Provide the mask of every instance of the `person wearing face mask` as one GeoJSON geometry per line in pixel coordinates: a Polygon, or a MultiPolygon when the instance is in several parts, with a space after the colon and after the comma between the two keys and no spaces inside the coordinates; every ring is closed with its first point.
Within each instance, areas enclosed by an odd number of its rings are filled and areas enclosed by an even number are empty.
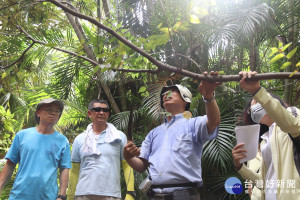
{"type": "Polygon", "coordinates": [[[244,113],[244,120],[245,124],[260,124],[267,125],[269,129],[262,137],[265,141],[265,143],[261,148],[262,157],[260,170],[258,173],[246,167],[244,164],[240,163],[240,159],[245,158],[246,151],[243,147],[244,144],[238,144],[233,148],[232,152],[235,168],[242,177],[253,182],[261,191],[261,199],[271,200],[283,200],[287,199],[294,200],[300,200],[300,179],[294,156],[294,145],[293,140],[300,136],[300,111],[294,107],[289,107],[277,96],[269,94],[265,89],[261,87],[259,81],[245,81],[247,77],[255,76],[256,72],[248,71],[250,72],[240,72],[239,75],[243,77],[240,82],[240,86],[251,94],[253,98],[251,101],[250,107],[244,113]]]}

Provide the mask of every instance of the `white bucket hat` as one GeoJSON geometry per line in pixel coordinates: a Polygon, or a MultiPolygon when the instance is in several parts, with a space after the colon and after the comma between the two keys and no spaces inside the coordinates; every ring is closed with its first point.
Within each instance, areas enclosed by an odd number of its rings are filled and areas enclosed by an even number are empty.
{"type": "Polygon", "coordinates": [[[192,95],[189,89],[184,86],[177,84],[176,85],[166,86],[162,88],[160,96],[161,96],[161,107],[164,108],[163,105],[163,95],[167,90],[171,88],[175,88],[178,89],[183,100],[188,103],[186,109],[187,110],[189,110],[190,106],[190,104],[192,101],[192,95]]]}

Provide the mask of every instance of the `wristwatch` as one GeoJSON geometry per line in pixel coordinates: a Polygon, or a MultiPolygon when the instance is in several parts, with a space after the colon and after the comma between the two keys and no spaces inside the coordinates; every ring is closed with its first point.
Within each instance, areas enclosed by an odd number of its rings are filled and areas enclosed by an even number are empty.
{"type": "Polygon", "coordinates": [[[67,196],[61,195],[60,194],[56,197],[62,199],[63,200],[67,200],[67,196]]]}
{"type": "Polygon", "coordinates": [[[136,192],[134,191],[127,191],[127,194],[129,194],[134,197],[136,197],[136,192]]]}
{"type": "Polygon", "coordinates": [[[215,93],[213,93],[213,98],[209,100],[206,100],[202,94],[203,101],[206,103],[209,103],[213,101],[215,98],[215,93]]]}

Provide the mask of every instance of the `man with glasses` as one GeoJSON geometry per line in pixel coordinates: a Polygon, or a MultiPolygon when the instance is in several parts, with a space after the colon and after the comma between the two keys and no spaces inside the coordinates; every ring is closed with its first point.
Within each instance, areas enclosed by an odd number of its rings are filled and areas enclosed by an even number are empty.
{"type": "Polygon", "coordinates": [[[121,200],[121,193],[120,182],[121,178],[120,171],[121,163],[123,168],[125,181],[127,185],[127,191],[126,200],[131,200],[135,194],[134,191],[134,178],[133,171],[126,162],[123,157],[123,148],[127,142],[126,134],[116,129],[114,125],[106,122],[110,115],[110,110],[107,102],[103,100],[94,100],[89,103],[88,110],[88,115],[92,122],[88,126],[86,130],[75,138],[72,148],[72,154],[71,158],[72,162],[72,168],[70,172],[70,180],[68,190],[68,196],[70,199],[74,199],[74,192],[76,200],[121,200]]]}
{"type": "MultiPolygon", "coordinates": [[[[144,181],[140,187],[147,195],[147,200],[173,199],[176,200],[200,200],[200,195],[197,188],[202,186],[202,179],[201,160],[204,143],[217,137],[218,131],[218,126],[220,122],[220,112],[217,103],[214,98],[214,92],[217,86],[222,83],[203,81],[199,85],[198,89],[203,98],[205,104],[206,116],[199,116],[192,118],[189,110],[192,99],[192,95],[188,88],[181,85],[173,85],[163,87],[160,94],[161,107],[171,114],[164,119],[164,123],[150,131],[143,142],[141,149],[137,148],[132,142],[128,142],[124,149],[124,157],[132,168],[141,173],[149,167],[149,179],[144,181]]],[[[219,72],[211,72],[210,75],[217,75],[219,72]]],[[[203,75],[207,75],[206,71],[203,75]]]]}
{"type": "Polygon", "coordinates": [[[53,200],[53,199],[62,200],[66,200],[66,191],[68,183],[69,173],[69,169],[71,168],[70,149],[68,141],[66,137],[60,133],[54,130],[54,126],[58,121],[64,108],[63,102],[51,98],[47,98],[38,103],[34,118],[39,126],[21,130],[17,133],[9,150],[5,157],[7,161],[0,175],[0,192],[2,191],[7,181],[10,179],[17,164],[19,164],[17,173],[14,184],[9,196],[9,199],[20,200],[30,200],[34,199],[53,200]],[[57,176],[57,169],[60,168],[60,186],[58,191],[57,176]]]}

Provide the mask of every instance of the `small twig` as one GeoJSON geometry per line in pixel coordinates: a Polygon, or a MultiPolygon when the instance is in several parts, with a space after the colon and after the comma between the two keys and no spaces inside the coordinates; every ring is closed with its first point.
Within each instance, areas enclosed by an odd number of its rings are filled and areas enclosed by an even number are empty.
{"type": "Polygon", "coordinates": [[[176,54],[178,55],[186,58],[195,64],[201,73],[203,73],[203,71],[200,66],[201,65],[198,65],[196,61],[195,61],[189,57],[181,54],[176,54]]]}
{"type": "Polygon", "coordinates": [[[133,69],[111,69],[112,71],[116,71],[129,72],[142,73],[146,72],[144,73],[150,73],[157,74],[159,71],[158,70],[144,69],[137,70],[133,69]]]}
{"type": "Polygon", "coordinates": [[[16,5],[17,4],[19,3],[13,3],[9,5],[4,7],[0,8],[0,12],[2,10],[5,10],[12,6],[16,5]]]}
{"type": "Polygon", "coordinates": [[[11,36],[15,36],[20,35],[20,33],[18,34],[13,34],[0,32],[1,35],[11,36]]]}
{"type": "MultiPolygon", "coordinates": [[[[99,66],[99,63],[91,59],[84,56],[79,55],[76,53],[66,50],[56,47],[49,47],[59,51],[70,54],[77,57],[81,58],[97,66],[98,64],[99,66]]],[[[25,34],[26,37],[31,40],[35,43],[37,43],[45,45],[48,43],[46,43],[35,39],[30,35],[23,29],[19,26],[18,25],[18,29],[25,34]]]]}
{"type": "Polygon", "coordinates": [[[30,46],[26,48],[26,49],[18,59],[12,63],[6,66],[2,66],[4,67],[0,66],[1,69],[6,69],[12,66],[17,63],[23,58],[27,51],[29,51],[30,48],[34,46],[33,45],[36,43],[34,41],[30,46]]]}

